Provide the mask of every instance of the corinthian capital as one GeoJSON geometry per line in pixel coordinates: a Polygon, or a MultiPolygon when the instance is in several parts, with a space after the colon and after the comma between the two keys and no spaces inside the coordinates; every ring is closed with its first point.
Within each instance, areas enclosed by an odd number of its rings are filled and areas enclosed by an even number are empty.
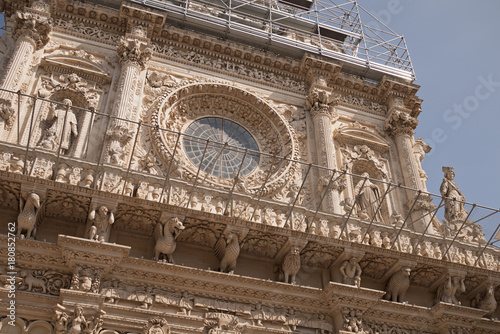
{"type": "Polygon", "coordinates": [[[146,64],[152,56],[152,50],[149,45],[144,42],[137,39],[130,39],[122,38],[117,48],[118,56],[121,64],[132,64],[136,65],[143,70],[146,64]]]}
{"type": "Polygon", "coordinates": [[[337,116],[334,110],[334,106],[340,102],[340,96],[331,93],[326,91],[317,89],[313,89],[307,97],[306,102],[306,107],[314,118],[319,115],[324,115],[328,116],[333,119],[337,116]]]}
{"type": "Polygon", "coordinates": [[[18,39],[22,37],[27,37],[33,41],[37,50],[43,48],[49,41],[52,28],[52,23],[47,12],[40,10],[46,8],[41,4],[45,4],[42,2],[36,2],[32,8],[27,8],[25,12],[18,11],[16,14],[16,22],[13,31],[13,35],[14,39],[18,39]],[[36,3],[39,6],[35,6],[36,3]]]}
{"type": "Polygon", "coordinates": [[[418,124],[418,119],[409,115],[407,112],[395,109],[394,108],[389,116],[386,121],[385,127],[385,131],[390,135],[388,136],[394,137],[400,134],[405,134],[412,135],[414,130],[418,124]]]}

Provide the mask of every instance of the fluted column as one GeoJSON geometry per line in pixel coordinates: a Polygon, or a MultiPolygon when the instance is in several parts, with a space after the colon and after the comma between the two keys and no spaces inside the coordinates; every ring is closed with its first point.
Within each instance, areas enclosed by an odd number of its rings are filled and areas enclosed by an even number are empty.
{"type": "Polygon", "coordinates": [[[147,61],[151,58],[152,52],[148,45],[148,41],[142,38],[141,39],[130,37],[123,38],[117,48],[118,55],[121,65],[121,70],[118,87],[112,114],[117,119],[112,119],[107,134],[110,140],[108,151],[108,161],[115,164],[121,164],[123,161],[123,149],[128,143],[133,136],[134,130],[129,121],[133,119],[132,113],[135,94],[138,84],[140,74],[145,68],[147,61]]]}
{"type": "MultiPolygon", "coordinates": [[[[416,190],[406,190],[408,201],[408,207],[413,207],[413,211],[411,215],[413,223],[413,228],[418,232],[423,232],[430,221],[431,215],[426,213],[434,208],[430,202],[431,198],[427,195],[423,194],[418,195],[418,190],[426,191],[420,179],[419,166],[413,151],[412,139],[413,131],[416,127],[418,123],[417,118],[411,116],[409,111],[404,108],[403,102],[398,99],[394,99],[388,117],[386,121],[385,130],[394,140],[397,148],[405,186],[416,190]]],[[[436,234],[431,223],[426,232],[427,233],[436,234]]]]}
{"type": "Polygon", "coordinates": [[[33,3],[30,8],[25,8],[25,12],[17,12],[15,15],[15,25],[13,31],[13,37],[15,41],[14,49],[1,78],[0,83],[0,89],[0,122],[4,122],[4,128],[8,130],[12,127],[15,117],[15,112],[12,101],[15,94],[9,93],[3,90],[17,91],[22,82],[32,61],[34,52],[41,49],[48,43],[50,34],[52,27],[49,17],[49,13],[50,7],[44,1],[38,1],[33,3]]]}
{"type": "MultiPolygon", "coordinates": [[[[338,103],[339,97],[336,97],[330,92],[315,87],[311,89],[307,99],[307,107],[313,119],[315,133],[316,149],[318,160],[318,164],[329,169],[337,169],[336,155],[333,138],[333,133],[331,123],[338,118],[334,110],[334,106],[338,103]]],[[[324,191],[326,191],[322,204],[323,211],[341,214],[340,200],[338,182],[329,184],[332,174],[326,170],[319,170],[318,191],[318,196],[322,196],[324,191]]]]}

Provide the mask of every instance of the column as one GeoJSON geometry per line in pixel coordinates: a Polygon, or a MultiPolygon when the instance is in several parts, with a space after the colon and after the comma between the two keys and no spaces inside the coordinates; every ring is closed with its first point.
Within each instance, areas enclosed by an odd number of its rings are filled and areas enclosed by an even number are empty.
{"type": "MultiPolygon", "coordinates": [[[[34,52],[43,48],[48,42],[52,26],[49,20],[50,12],[50,7],[44,1],[38,1],[33,3],[30,8],[25,8],[24,12],[17,12],[15,15],[15,25],[13,31],[13,37],[15,41],[14,49],[1,78],[0,83],[0,88],[12,91],[18,91],[23,80],[32,61],[34,52]]],[[[13,99],[15,94],[0,90],[0,123],[4,123],[3,129],[10,130],[14,124],[15,112],[13,99]]]]}
{"type": "Polygon", "coordinates": [[[123,38],[117,48],[117,51],[121,66],[118,88],[115,99],[112,115],[120,119],[112,119],[107,132],[109,139],[108,156],[107,160],[111,163],[121,165],[123,162],[124,147],[131,141],[137,128],[126,120],[134,120],[134,115],[132,115],[135,93],[138,86],[140,73],[145,69],[146,62],[151,58],[152,52],[148,45],[149,40],[131,35],[123,38]]]}
{"type": "MultiPolygon", "coordinates": [[[[334,110],[334,106],[339,102],[339,96],[334,96],[325,85],[327,85],[325,77],[320,72],[312,73],[312,82],[307,99],[306,107],[309,111],[313,119],[317,153],[318,165],[331,169],[337,169],[336,155],[333,138],[333,133],[331,124],[338,118],[334,110]]],[[[338,182],[333,183],[328,187],[332,174],[326,170],[320,170],[317,189],[320,197],[322,196],[324,191],[326,191],[322,204],[322,211],[341,214],[340,198],[339,193],[343,189],[338,182]]]]}
{"type": "MultiPolygon", "coordinates": [[[[409,187],[416,190],[406,190],[409,207],[410,209],[418,195],[418,190],[426,191],[420,181],[419,166],[413,151],[411,136],[418,123],[417,118],[411,116],[410,111],[405,108],[402,100],[397,98],[392,101],[388,117],[386,121],[385,130],[395,141],[398,153],[405,186],[409,187]]],[[[415,231],[423,233],[432,216],[427,212],[434,209],[429,195],[421,194],[414,206],[411,216],[415,231]]],[[[426,233],[435,234],[434,226],[431,223],[426,232],[426,233]]]]}

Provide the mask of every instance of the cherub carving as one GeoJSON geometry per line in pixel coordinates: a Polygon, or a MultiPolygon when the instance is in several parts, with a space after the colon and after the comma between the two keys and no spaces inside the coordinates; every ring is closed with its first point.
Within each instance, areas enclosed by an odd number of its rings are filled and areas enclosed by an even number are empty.
{"type": "Polygon", "coordinates": [[[397,272],[392,275],[387,284],[386,289],[386,294],[384,297],[384,299],[393,301],[394,302],[406,303],[404,299],[406,292],[410,285],[410,280],[411,268],[407,267],[403,267],[397,272]]]}
{"type": "Polygon", "coordinates": [[[17,236],[20,237],[24,230],[26,234],[23,234],[23,237],[30,238],[35,238],[36,234],[36,228],[38,224],[39,217],[41,204],[40,203],[40,196],[33,192],[27,195],[26,201],[24,201],[22,196],[20,197],[19,206],[20,212],[17,219],[17,236]]]}
{"type": "Polygon", "coordinates": [[[178,236],[181,232],[185,228],[180,219],[175,217],[168,220],[163,224],[160,222],[156,224],[155,228],[153,233],[156,244],[155,245],[155,253],[154,260],[160,260],[160,255],[162,254],[167,257],[169,263],[174,263],[172,255],[174,253],[176,246],[176,240],[178,236]]]}
{"type": "Polygon", "coordinates": [[[108,242],[111,226],[114,222],[114,216],[113,212],[109,212],[109,209],[105,206],[100,206],[98,210],[94,209],[90,212],[89,217],[89,226],[87,230],[88,235],[88,239],[92,240],[96,240],[100,242],[108,242]]]}
{"type": "Polygon", "coordinates": [[[437,292],[437,303],[441,302],[448,303],[456,305],[461,305],[461,304],[456,297],[456,292],[460,292],[464,293],[466,290],[464,282],[464,278],[457,276],[453,276],[447,275],[445,282],[440,286],[437,292]]]}
{"type": "Polygon", "coordinates": [[[220,271],[226,273],[233,274],[236,266],[236,262],[240,252],[239,236],[236,232],[230,231],[227,236],[227,238],[223,235],[219,238],[214,248],[214,252],[216,256],[220,261],[220,271]]]}
{"type": "Polygon", "coordinates": [[[294,284],[296,283],[295,279],[296,275],[300,269],[301,264],[300,253],[300,246],[292,246],[289,252],[285,257],[282,266],[283,276],[283,282],[288,283],[294,284]]]}
{"type": "Polygon", "coordinates": [[[343,262],[340,268],[340,272],[343,276],[343,283],[346,284],[354,285],[359,288],[360,287],[362,270],[358,263],[358,260],[355,256],[350,259],[343,262]]]}

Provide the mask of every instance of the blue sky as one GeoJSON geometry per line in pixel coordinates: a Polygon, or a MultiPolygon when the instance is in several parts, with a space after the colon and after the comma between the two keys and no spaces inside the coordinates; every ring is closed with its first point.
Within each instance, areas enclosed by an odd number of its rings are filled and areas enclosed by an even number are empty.
{"type": "Polygon", "coordinates": [[[500,30],[500,1],[494,0],[469,1],[435,0],[358,0],[359,4],[386,23],[394,31],[405,36],[417,78],[415,83],[421,86],[418,95],[424,100],[416,133],[417,138],[422,138],[434,148],[424,159],[423,166],[429,178],[427,185],[430,192],[438,194],[443,175],[441,166],[454,166],[456,175],[455,181],[469,202],[500,209],[500,40],[497,35],[500,30]]]}

